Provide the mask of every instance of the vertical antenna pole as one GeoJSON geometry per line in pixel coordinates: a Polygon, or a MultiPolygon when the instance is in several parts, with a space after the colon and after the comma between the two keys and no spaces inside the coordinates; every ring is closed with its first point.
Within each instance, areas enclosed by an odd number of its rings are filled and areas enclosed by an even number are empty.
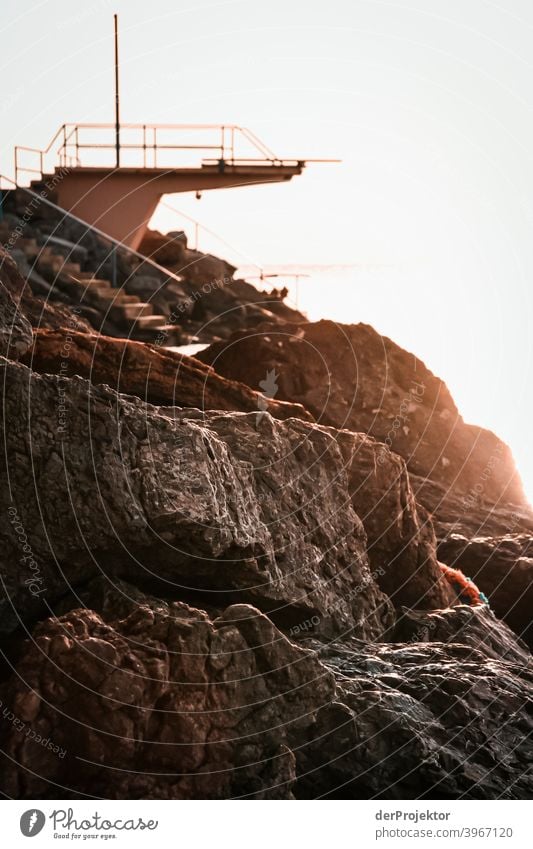
{"type": "Polygon", "coordinates": [[[119,67],[118,44],[118,18],[117,14],[114,14],[114,41],[115,63],[115,138],[116,160],[116,167],[120,168],[120,125],[119,110],[120,106],[119,85],[119,67]]]}

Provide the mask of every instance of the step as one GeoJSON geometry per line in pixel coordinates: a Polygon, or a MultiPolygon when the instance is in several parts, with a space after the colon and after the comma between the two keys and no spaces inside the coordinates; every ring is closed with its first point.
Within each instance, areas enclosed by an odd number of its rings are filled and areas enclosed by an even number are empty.
{"type": "Polygon", "coordinates": [[[73,275],[65,276],[60,273],[54,277],[54,284],[64,293],[71,298],[75,298],[100,312],[106,311],[111,303],[122,303],[122,293],[118,290],[100,289],[95,287],[87,286],[87,281],[78,281],[73,275]]]}
{"type": "Polygon", "coordinates": [[[181,336],[181,329],[178,325],[174,324],[162,324],[154,328],[144,328],[138,327],[139,330],[147,333],[153,333],[155,337],[155,334],[164,332],[170,336],[173,335],[177,335],[181,336]]]}
{"type": "Polygon", "coordinates": [[[41,252],[36,258],[35,264],[39,269],[42,273],[47,273],[52,274],[55,276],[57,275],[57,271],[51,260],[48,256],[43,256],[41,252]]]}
{"type": "Polygon", "coordinates": [[[46,238],[47,245],[55,246],[66,249],[70,257],[77,254],[79,258],[86,259],[88,255],[88,249],[79,244],[53,235],[48,235],[46,238]]]}
{"type": "Polygon", "coordinates": [[[75,276],[80,280],[98,280],[107,284],[105,285],[111,286],[111,282],[108,279],[98,278],[93,271],[81,271],[75,276]]]}
{"type": "Polygon", "coordinates": [[[88,289],[104,290],[119,291],[117,290],[111,290],[111,284],[109,280],[94,277],[89,272],[82,272],[74,274],[67,272],[64,276],[67,282],[71,281],[75,283],[81,283],[88,289]]]}
{"type": "Polygon", "coordinates": [[[63,273],[76,274],[80,272],[80,265],[77,263],[68,262],[61,256],[56,254],[43,256],[42,250],[38,257],[38,265],[55,274],[63,273]]]}
{"type": "MultiPolygon", "coordinates": [[[[142,302],[139,297],[135,295],[129,295],[122,289],[114,289],[103,287],[91,287],[87,292],[100,300],[111,301],[115,303],[121,303],[138,304],[142,302]]],[[[82,281],[82,285],[86,282],[82,281]]]]}
{"type": "Polygon", "coordinates": [[[54,257],[57,255],[52,248],[47,245],[41,245],[39,253],[40,258],[46,259],[54,257]]]}
{"type": "Polygon", "coordinates": [[[174,324],[164,324],[154,327],[143,327],[136,324],[130,328],[130,338],[140,341],[165,346],[174,346],[182,344],[183,338],[180,328],[174,324]]]}
{"type": "Polygon", "coordinates": [[[41,251],[38,245],[37,240],[33,238],[22,237],[17,240],[17,246],[26,252],[28,250],[36,251],[36,255],[41,251]]]}
{"type": "Polygon", "coordinates": [[[88,290],[86,294],[88,301],[99,308],[107,310],[119,306],[138,306],[139,300],[133,296],[123,295],[122,293],[118,293],[113,297],[102,297],[96,290],[88,290]]]}
{"type": "Polygon", "coordinates": [[[153,307],[151,304],[143,303],[134,303],[132,304],[120,304],[111,306],[108,314],[110,319],[114,321],[121,322],[132,319],[136,319],[141,316],[149,316],[153,314],[153,307]]]}
{"type": "Polygon", "coordinates": [[[52,266],[58,270],[58,272],[73,274],[79,273],[81,271],[81,267],[79,263],[72,262],[67,260],[58,254],[51,262],[52,266]]]}
{"type": "Polygon", "coordinates": [[[35,260],[39,254],[39,250],[38,246],[33,247],[29,246],[23,248],[23,252],[28,259],[35,260]]]}
{"type": "Polygon", "coordinates": [[[151,329],[155,328],[159,330],[162,327],[167,326],[168,317],[164,315],[142,315],[132,321],[131,324],[132,329],[145,329],[149,328],[151,329]]]}
{"type": "Polygon", "coordinates": [[[62,257],[56,257],[49,262],[52,268],[56,269],[58,274],[77,274],[80,269],[79,263],[75,262],[70,262],[62,257]]]}

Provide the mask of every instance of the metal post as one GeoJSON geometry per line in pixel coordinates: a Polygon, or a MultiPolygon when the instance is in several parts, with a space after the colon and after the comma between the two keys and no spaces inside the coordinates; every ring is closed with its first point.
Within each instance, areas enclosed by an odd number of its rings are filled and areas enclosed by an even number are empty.
{"type": "Polygon", "coordinates": [[[114,38],[115,60],[115,137],[116,159],[116,167],[120,168],[120,126],[119,109],[120,105],[119,90],[119,67],[118,44],[118,17],[116,13],[114,16],[114,38]]]}

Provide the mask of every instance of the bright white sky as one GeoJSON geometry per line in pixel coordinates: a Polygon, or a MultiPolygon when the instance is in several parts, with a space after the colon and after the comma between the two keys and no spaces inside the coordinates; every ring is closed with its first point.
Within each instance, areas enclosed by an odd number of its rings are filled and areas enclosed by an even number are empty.
{"type": "MultiPolygon", "coordinates": [[[[62,122],[113,121],[112,13],[120,15],[122,121],[235,123],[251,127],[278,155],[340,157],[344,164],[315,166],[289,184],[207,193],[200,202],[185,195],[172,197],[172,204],[216,231],[251,260],[263,264],[348,264],[391,268],[391,276],[377,296],[368,275],[355,274],[323,308],[325,314],[348,321],[368,321],[418,355],[448,383],[466,419],[491,428],[511,444],[529,494],[533,498],[531,317],[533,266],[533,5],[527,0],[284,0],[230,0],[226,2],[141,0],[97,0],[84,5],[67,0],[4,0],[1,25],[3,99],[0,110],[3,129],[0,170],[11,176],[13,144],[44,147],[62,122]]],[[[183,223],[166,213],[157,219],[163,229],[178,229],[183,223]]],[[[307,305],[314,314],[323,309],[310,287],[307,305]]]]}

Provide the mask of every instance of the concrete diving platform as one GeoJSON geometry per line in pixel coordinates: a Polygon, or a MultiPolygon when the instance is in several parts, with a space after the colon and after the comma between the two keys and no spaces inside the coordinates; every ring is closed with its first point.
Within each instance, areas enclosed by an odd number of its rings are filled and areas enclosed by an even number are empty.
{"type": "Polygon", "coordinates": [[[30,175],[30,187],[36,192],[50,186],[58,205],[130,247],[137,249],[162,196],[166,194],[193,192],[288,181],[301,174],[307,162],[331,160],[280,159],[249,130],[232,125],[121,125],[118,133],[115,125],[96,124],[80,125],[62,125],[45,150],[19,147],[15,150],[16,182],[30,175]],[[197,160],[200,152],[208,155],[197,160]]]}

